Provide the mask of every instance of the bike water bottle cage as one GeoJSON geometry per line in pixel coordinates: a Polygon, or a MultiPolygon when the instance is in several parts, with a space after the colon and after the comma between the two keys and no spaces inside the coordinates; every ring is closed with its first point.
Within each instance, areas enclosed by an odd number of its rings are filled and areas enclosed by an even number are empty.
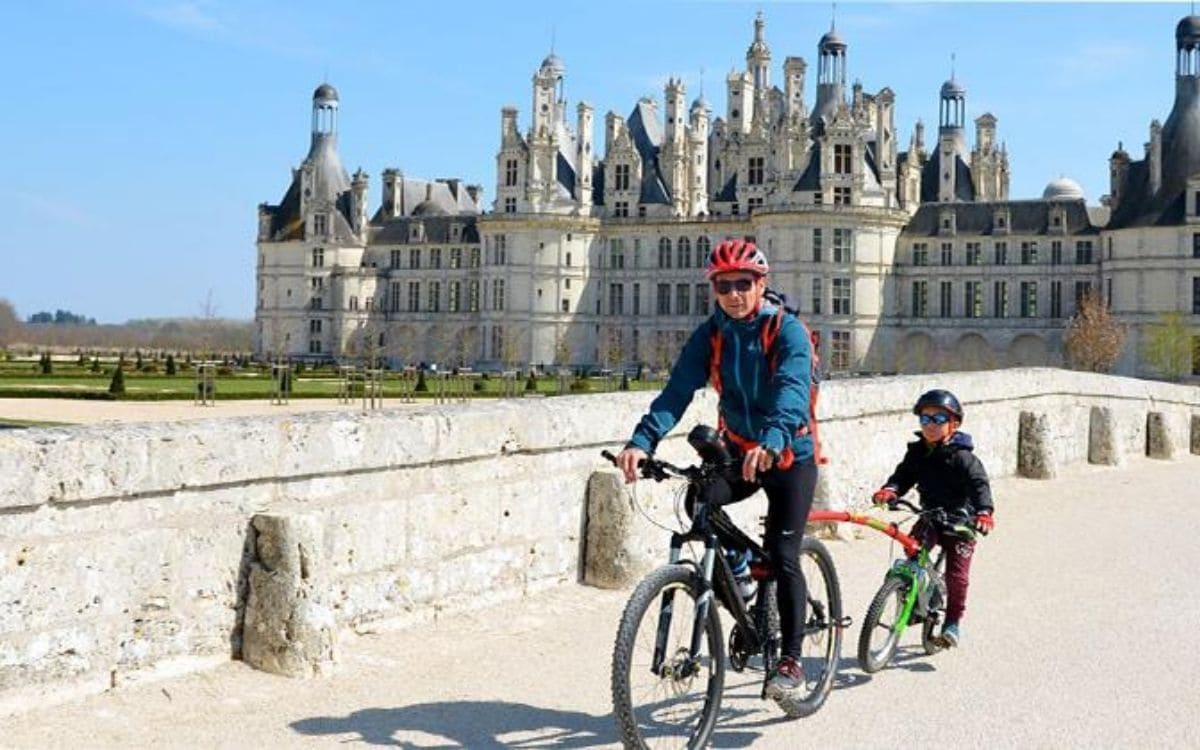
{"type": "Polygon", "coordinates": [[[950,421],[950,415],[944,412],[940,412],[932,414],[921,414],[918,416],[919,422],[922,426],[931,424],[943,425],[950,421]]]}

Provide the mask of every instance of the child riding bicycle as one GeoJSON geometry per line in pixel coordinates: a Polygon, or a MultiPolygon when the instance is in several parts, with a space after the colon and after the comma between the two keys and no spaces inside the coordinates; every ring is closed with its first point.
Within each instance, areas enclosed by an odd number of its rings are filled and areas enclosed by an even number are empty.
{"type": "Polygon", "coordinates": [[[733,483],[731,501],[742,500],[762,488],[767,495],[766,548],[777,570],[777,598],[782,636],[782,657],[765,690],[774,700],[784,700],[805,682],[800,660],[806,601],[805,579],[800,568],[800,548],[816,485],[817,469],[808,421],[813,350],[803,324],[764,299],[769,266],[763,253],[750,241],[736,239],[720,242],[712,251],[705,270],[717,301],[715,312],[693,332],[682,351],[661,394],[652,403],[617,460],[627,482],[636,481],[638,460],[644,459],[679,420],[695,394],[712,376],[720,394],[718,408],[724,441],[742,450],[741,481],[733,483]],[[772,324],[780,326],[770,353],[766,352],[764,330],[772,324]]]}
{"type": "Polygon", "coordinates": [[[955,525],[971,525],[984,535],[994,527],[993,507],[988,476],[983,464],[973,451],[974,445],[969,434],[959,431],[964,413],[959,400],[948,390],[934,389],[921,395],[912,410],[919,420],[918,440],[909,443],[903,459],[882,487],[873,494],[873,501],[881,506],[895,500],[916,485],[924,509],[944,508],[947,515],[947,524],[937,529],[923,519],[914,528],[912,534],[927,545],[940,544],[946,552],[947,609],[940,640],[947,646],[957,646],[962,640],[961,621],[966,609],[970,567],[976,543],[953,532],[955,525]]]}

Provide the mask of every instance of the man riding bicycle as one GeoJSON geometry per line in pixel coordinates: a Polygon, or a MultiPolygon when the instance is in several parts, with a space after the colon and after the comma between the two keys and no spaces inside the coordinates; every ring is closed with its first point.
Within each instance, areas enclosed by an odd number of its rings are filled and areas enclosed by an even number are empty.
{"type": "Polygon", "coordinates": [[[713,314],[692,333],[674,366],[666,385],[642,418],[617,460],[627,482],[636,482],[638,461],[648,456],[681,417],[697,391],[712,378],[718,390],[720,429],[727,443],[742,454],[740,478],[730,483],[732,503],[763,489],[768,499],[765,545],[778,578],[777,599],[782,635],[782,657],[768,682],[767,694],[778,702],[803,684],[804,676],[800,661],[807,588],[800,566],[800,548],[817,481],[809,408],[813,354],[807,330],[799,320],[765,299],[769,262],[753,242],[736,239],[723,241],[712,250],[705,270],[717,301],[713,314]],[[769,339],[766,327],[778,325],[778,334],[769,339]]]}

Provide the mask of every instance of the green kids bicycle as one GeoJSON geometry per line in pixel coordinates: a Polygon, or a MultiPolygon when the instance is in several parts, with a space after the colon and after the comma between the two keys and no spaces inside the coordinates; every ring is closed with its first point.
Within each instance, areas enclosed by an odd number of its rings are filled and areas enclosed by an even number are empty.
{"type": "MultiPolygon", "coordinates": [[[[868,673],[874,673],[884,668],[894,658],[905,631],[911,626],[921,626],[921,642],[926,654],[933,655],[944,648],[945,644],[936,633],[943,617],[946,600],[946,585],[944,579],[945,555],[941,548],[934,555],[931,547],[912,535],[901,532],[894,523],[885,532],[903,546],[905,556],[895,561],[870,604],[863,622],[858,645],[858,659],[863,670],[868,673]]],[[[892,510],[903,508],[912,511],[922,522],[950,532],[954,536],[973,541],[978,534],[972,526],[951,524],[944,509],[921,510],[908,501],[897,499],[887,505],[892,510]]]]}

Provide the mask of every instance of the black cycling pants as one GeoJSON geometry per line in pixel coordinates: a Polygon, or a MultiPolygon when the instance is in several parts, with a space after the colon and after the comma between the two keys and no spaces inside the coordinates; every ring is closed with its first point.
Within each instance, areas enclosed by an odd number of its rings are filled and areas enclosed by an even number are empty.
{"type": "Polygon", "coordinates": [[[760,483],[738,481],[731,484],[731,502],[737,502],[751,496],[761,488],[768,498],[766,524],[765,547],[773,563],[777,578],[777,598],[782,636],[782,654],[800,659],[806,603],[806,585],[800,565],[801,542],[812,505],[817,481],[817,466],[811,457],[802,462],[797,461],[787,470],[773,469],[760,475],[760,483]]]}

